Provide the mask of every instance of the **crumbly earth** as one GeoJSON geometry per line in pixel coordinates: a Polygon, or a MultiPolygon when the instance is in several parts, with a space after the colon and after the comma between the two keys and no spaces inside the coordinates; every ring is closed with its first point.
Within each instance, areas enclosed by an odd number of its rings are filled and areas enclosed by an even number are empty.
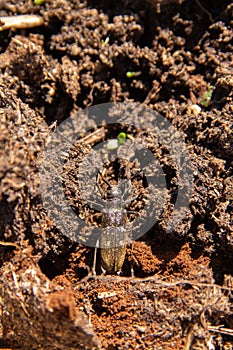
{"type": "MultiPolygon", "coordinates": [[[[187,349],[231,350],[233,346],[232,290],[233,286],[233,127],[233,4],[230,0],[196,1],[154,0],[102,0],[46,0],[38,6],[32,1],[5,0],[0,2],[0,16],[37,15],[43,18],[44,25],[25,29],[9,29],[0,31],[0,267],[0,348],[28,350],[36,349],[151,349],[156,350],[187,349]],[[121,275],[102,274],[99,251],[97,255],[96,276],[92,272],[94,249],[74,241],[60,231],[44,208],[41,192],[39,173],[46,142],[60,123],[85,108],[103,103],[125,101],[136,102],[166,117],[179,132],[187,146],[192,164],[193,190],[186,213],[170,233],[166,231],[166,224],[174,208],[177,192],[177,170],[167,149],[148,132],[146,139],[151,151],[159,161],[165,175],[168,188],[164,196],[168,201],[157,223],[131,246],[127,245],[121,275]],[[130,276],[132,266],[135,277],[130,276]]],[[[77,215],[84,215],[92,225],[101,225],[101,216],[92,209],[85,210],[77,183],[79,158],[88,153],[96,142],[92,141],[71,147],[63,174],[65,194],[77,215]]],[[[137,200],[130,203],[128,221],[142,214],[144,196],[148,195],[143,176],[136,173],[137,164],[128,162],[137,200]]],[[[106,179],[115,185],[117,179],[117,165],[109,164],[106,174],[106,179]]],[[[103,141],[112,134],[104,129],[103,141]]],[[[138,130],[131,130],[133,136],[137,138],[138,130]]],[[[106,191],[106,184],[102,179],[101,188],[106,191]]],[[[56,184],[56,178],[51,180],[51,184],[56,184]]]]}

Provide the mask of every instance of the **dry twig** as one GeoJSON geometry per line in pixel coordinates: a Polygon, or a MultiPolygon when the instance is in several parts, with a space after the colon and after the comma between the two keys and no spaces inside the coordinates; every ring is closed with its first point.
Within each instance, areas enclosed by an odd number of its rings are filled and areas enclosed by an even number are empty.
{"type": "Polygon", "coordinates": [[[212,332],[223,334],[230,336],[233,336],[233,329],[225,328],[223,327],[225,326],[208,326],[208,330],[212,332]]]}
{"type": "Polygon", "coordinates": [[[8,242],[0,241],[0,247],[1,245],[4,246],[9,246],[14,247],[18,249],[20,249],[19,245],[15,243],[11,242],[8,242]]]}
{"type": "Polygon", "coordinates": [[[0,17],[0,32],[4,30],[11,29],[21,29],[32,28],[38,26],[44,25],[44,21],[42,17],[34,15],[18,15],[16,16],[12,16],[0,17]]]}

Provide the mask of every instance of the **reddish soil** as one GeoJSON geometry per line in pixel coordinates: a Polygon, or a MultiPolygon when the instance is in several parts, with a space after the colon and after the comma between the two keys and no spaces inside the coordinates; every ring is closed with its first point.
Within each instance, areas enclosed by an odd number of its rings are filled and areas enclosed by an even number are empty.
{"type": "MultiPolygon", "coordinates": [[[[0,2],[0,17],[27,14],[40,16],[45,24],[38,27],[2,30],[0,21],[0,239],[0,348],[28,350],[36,349],[153,349],[158,350],[185,349],[233,350],[232,290],[233,286],[233,134],[233,103],[233,4],[226,0],[209,2],[204,0],[162,1],[145,1],[45,0],[40,6],[31,1],[6,0],[0,2]],[[97,257],[96,276],[90,273],[93,265],[94,249],[73,241],[60,232],[45,210],[41,196],[39,170],[45,145],[50,135],[60,123],[85,108],[103,103],[133,101],[160,113],[169,120],[185,140],[191,159],[194,178],[193,193],[186,215],[171,233],[165,230],[166,219],[171,215],[176,173],[169,156],[161,145],[155,146],[155,140],[148,135],[151,148],[161,163],[168,182],[170,200],[160,220],[150,230],[134,243],[133,252],[128,244],[121,275],[101,274],[99,251],[97,257]],[[131,265],[135,276],[131,278],[131,265]]],[[[76,167],[70,161],[64,176],[68,192],[76,167]]],[[[69,191],[68,198],[79,213],[81,205],[75,196],[78,191],[69,191]]],[[[138,196],[145,194],[141,178],[135,181],[138,196]]],[[[90,210],[87,220],[98,223],[99,216],[90,210]]],[[[136,201],[129,209],[141,213],[140,201],[136,201]]],[[[75,153],[75,147],[71,152],[71,161],[75,153]]],[[[114,167],[107,176],[114,174],[114,167]]]]}

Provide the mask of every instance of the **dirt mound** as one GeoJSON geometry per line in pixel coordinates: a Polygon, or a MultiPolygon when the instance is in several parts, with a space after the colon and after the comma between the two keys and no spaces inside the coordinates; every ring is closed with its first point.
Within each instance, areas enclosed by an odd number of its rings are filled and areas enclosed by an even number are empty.
{"type": "MultiPolygon", "coordinates": [[[[214,1],[210,4],[205,1],[86,1],[47,0],[36,5],[37,1],[20,2],[12,0],[0,4],[0,172],[1,178],[0,201],[0,348],[5,349],[157,349],[231,349],[233,331],[232,304],[233,219],[232,208],[233,186],[232,158],[233,153],[232,118],[232,89],[233,85],[232,70],[233,4],[229,1],[214,1]],[[44,208],[41,192],[39,174],[45,145],[58,125],[68,118],[74,118],[83,108],[110,102],[133,102],[162,114],[178,130],[187,147],[191,159],[194,182],[192,187],[193,193],[185,215],[170,233],[166,233],[166,223],[171,215],[177,196],[177,170],[167,149],[149,133],[145,136],[151,151],[159,161],[166,177],[167,191],[164,195],[168,200],[159,221],[134,243],[133,249],[127,244],[121,275],[102,275],[99,251],[97,255],[96,275],[91,274],[95,249],[71,240],[59,230],[44,208]],[[19,16],[20,26],[3,30],[6,25],[2,16],[31,15],[32,22],[39,16],[41,25],[26,27],[19,16]],[[130,275],[133,266],[134,278],[130,275]]],[[[75,212],[87,216],[89,221],[98,227],[102,217],[92,209],[87,209],[79,199],[77,159],[90,151],[94,144],[92,140],[80,150],[77,145],[71,148],[64,173],[64,190],[75,212]]],[[[147,192],[143,176],[137,173],[137,163],[128,164],[138,200],[129,205],[129,221],[140,215],[147,192]]],[[[118,165],[111,163],[106,173],[107,181],[116,184],[118,165]]],[[[118,132],[103,125],[104,139],[115,137],[118,132]]],[[[133,140],[140,133],[135,129],[126,131],[133,140]]],[[[106,189],[108,185],[102,180],[101,188],[106,189]]],[[[50,183],[56,183],[56,177],[50,183]]]]}

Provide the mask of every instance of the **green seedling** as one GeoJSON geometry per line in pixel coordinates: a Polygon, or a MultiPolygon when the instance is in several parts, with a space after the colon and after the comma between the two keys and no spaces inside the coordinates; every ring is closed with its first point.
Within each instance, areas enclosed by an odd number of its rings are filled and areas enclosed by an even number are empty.
{"type": "Polygon", "coordinates": [[[127,138],[133,141],[135,139],[132,136],[123,132],[122,132],[118,134],[116,139],[112,139],[108,141],[107,145],[107,149],[109,150],[113,150],[118,148],[119,146],[125,142],[126,138],[127,138]]]}
{"type": "Polygon", "coordinates": [[[127,71],[126,73],[126,77],[129,78],[131,78],[139,76],[141,73],[140,71],[127,71]]]}
{"type": "Polygon", "coordinates": [[[110,38],[108,37],[107,36],[105,40],[102,39],[101,42],[102,46],[104,46],[109,43],[110,38]]]}
{"type": "Polygon", "coordinates": [[[34,4],[37,5],[42,5],[44,2],[44,0],[34,0],[34,4]]]}
{"type": "Polygon", "coordinates": [[[212,97],[214,87],[213,86],[209,86],[203,95],[201,101],[201,105],[204,107],[208,107],[212,97]]]}
{"type": "Polygon", "coordinates": [[[119,133],[117,137],[119,144],[123,144],[127,137],[127,134],[123,132],[119,133]]]}

